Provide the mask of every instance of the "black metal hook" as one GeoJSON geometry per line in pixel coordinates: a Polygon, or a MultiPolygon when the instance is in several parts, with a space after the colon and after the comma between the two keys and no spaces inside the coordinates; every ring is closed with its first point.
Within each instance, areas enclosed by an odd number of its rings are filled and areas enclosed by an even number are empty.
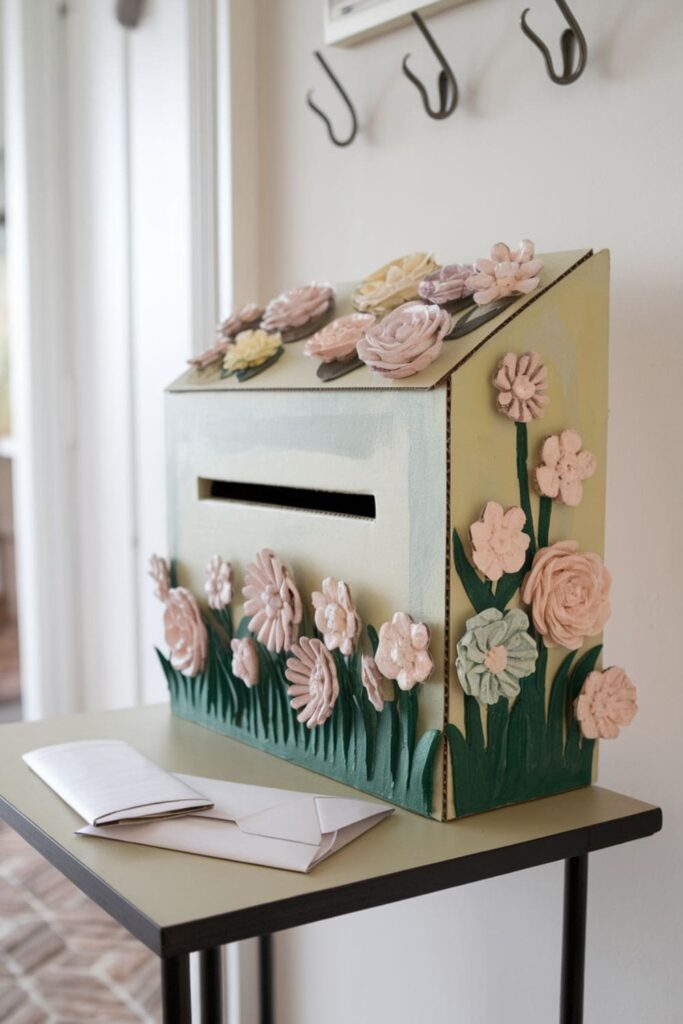
{"type": "Polygon", "coordinates": [[[350,135],[342,140],[335,135],[331,122],[327,116],[312,100],[313,91],[309,89],[306,99],[308,105],[325,123],[330,138],[334,145],[341,147],[350,145],[357,135],[358,125],[356,114],[353,105],[338,79],[321,53],[317,50],[313,53],[331,80],[338,90],[350,113],[352,125],[350,135]]]}
{"type": "Polygon", "coordinates": [[[548,75],[552,81],[559,85],[571,84],[577,80],[583,72],[587,63],[588,51],[587,41],[576,18],[569,7],[567,0],[556,0],[557,5],[568,23],[569,27],[564,30],[561,37],[561,49],[563,64],[563,72],[559,75],[555,70],[551,54],[545,43],[528,25],[526,19],[529,9],[525,9],[521,16],[521,29],[540,51],[544,58],[548,75]],[[575,61],[578,49],[578,62],[575,61]]]}
{"type": "Polygon", "coordinates": [[[439,120],[444,119],[452,114],[458,104],[458,88],[456,79],[451,68],[441,50],[418,13],[412,11],[411,16],[424,37],[441,66],[438,78],[439,109],[435,110],[431,107],[427,90],[421,81],[409,67],[408,62],[411,55],[407,54],[404,58],[402,64],[403,73],[417,88],[421,96],[424,108],[429,117],[439,120]]]}

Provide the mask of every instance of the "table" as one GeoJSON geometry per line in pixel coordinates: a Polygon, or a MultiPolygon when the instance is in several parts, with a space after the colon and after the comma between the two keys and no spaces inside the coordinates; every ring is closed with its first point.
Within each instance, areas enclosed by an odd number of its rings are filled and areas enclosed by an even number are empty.
{"type": "Polygon", "coordinates": [[[588,853],[648,836],[662,828],[661,809],[596,786],[447,823],[432,822],[402,810],[305,875],[128,844],[96,841],[74,835],[81,819],[21,762],[21,754],[35,747],[72,740],[105,737],[125,739],[163,767],[186,773],[332,795],[351,795],[355,791],[173,716],[165,704],[0,726],[0,816],[77,886],[160,957],[165,1024],[187,1024],[191,1019],[189,953],[200,951],[202,1024],[221,1021],[220,945],[251,937],[262,937],[263,1021],[269,1021],[271,999],[268,938],[273,932],[556,861],[566,860],[560,1024],[582,1024],[588,853]]]}

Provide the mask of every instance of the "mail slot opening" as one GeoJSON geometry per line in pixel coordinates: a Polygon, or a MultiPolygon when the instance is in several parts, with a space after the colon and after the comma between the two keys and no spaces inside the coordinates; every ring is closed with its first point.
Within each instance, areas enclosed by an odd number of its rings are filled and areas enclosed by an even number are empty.
{"type": "Polygon", "coordinates": [[[198,495],[201,500],[208,499],[285,508],[334,515],[348,516],[369,520],[376,519],[376,504],[374,495],[281,486],[199,478],[198,483],[198,495]]]}

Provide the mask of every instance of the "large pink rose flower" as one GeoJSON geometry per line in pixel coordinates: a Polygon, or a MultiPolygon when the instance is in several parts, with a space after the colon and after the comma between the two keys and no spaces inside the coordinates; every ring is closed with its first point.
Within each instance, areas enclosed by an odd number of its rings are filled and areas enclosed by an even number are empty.
{"type": "Polygon", "coordinates": [[[594,671],[588,675],[574,706],[575,716],[578,721],[582,735],[588,739],[610,739],[618,737],[620,727],[630,724],[638,710],[636,699],[636,687],[622,668],[612,667],[602,672],[594,671]]]}
{"type": "Polygon", "coordinates": [[[386,378],[397,379],[408,377],[421,371],[433,362],[441,352],[444,338],[451,328],[451,316],[436,304],[426,305],[419,302],[408,302],[388,314],[382,321],[368,329],[358,344],[358,355],[368,366],[371,371],[386,378]]]}
{"type": "Polygon", "coordinates": [[[504,573],[514,573],[522,568],[530,542],[530,536],[522,530],[527,519],[521,507],[511,507],[506,512],[498,502],[488,502],[479,520],[470,526],[470,536],[473,552],[473,562],[486,578],[494,582],[500,579],[504,573]]]}
{"type": "Polygon", "coordinates": [[[196,676],[204,667],[208,650],[208,635],[195,599],[190,591],[182,587],[169,589],[166,599],[163,618],[166,642],[170,650],[170,660],[173,667],[188,677],[196,676]]]}
{"type": "Polygon", "coordinates": [[[579,649],[586,638],[600,633],[610,616],[609,594],[611,583],[611,576],[598,554],[581,552],[576,541],[566,540],[538,550],[523,584],[521,595],[524,602],[531,607],[533,623],[538,633],[543,636],[546,647],[560,646],[572,650],[579,649]]]}
{"type": "Polygon", "coordinates": [[[267,304],[260,326],[268,333],[280,331],[284,332],[292,328],[298,328],[326,314],[330,308],[334,299],[334,290],[331,285],[325,284],[319,285],[315,283],[294,289],[282,293],[267,304]]]}
{"type": "Polygon", "coordinates": [[[324,362],[340,361],[350,359],[356,352],[357,344],[364,335],[366,331],[376,320],[373,314],[353,313],[338,318],[317,332],[308,339],[304,346],[304,353],[308,356],[317,358],[324,362]]]}
{"type": "Polygon", "coordinates": [[[287,568],[270,549],[263,549],[245,571],[245,584],[243,588],[245,614],[251,616],[249,628],[270,651],[278,652],[289,649],[296,638],[299,624],[302,618],[302,604],[299,592],[287,568]]]}

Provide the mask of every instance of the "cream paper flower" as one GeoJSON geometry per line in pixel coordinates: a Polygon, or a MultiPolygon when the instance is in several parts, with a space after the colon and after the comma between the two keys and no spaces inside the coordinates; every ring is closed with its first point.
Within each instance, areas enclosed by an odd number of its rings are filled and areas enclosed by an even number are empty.
{"type": "Polygon", "coordinates": [[[270,651],[278,652],[290,649],[297,635],[298,626],[302,619],[302,604],[299,592],[287,568],[273,552],[264,548],[256,557],[255,562],[246,567],[243,594],[246,599],[244,605],[245,613],[251,617],[248,627],[270,651]]]}
{"type": "Polygon", "coordinates": [[[438,268],[431,254],[417,252],[392,261],[365,278],[351,296],[352,305],[359,311],[383,316],[403,303],[418,298],[418,288],[422,280],[438,268]]]}
{"type": "Polygon", "coordinates": [[[286,664],[285,675],[290,682],[288,692],[292,708],[299,712],[296,719],[310,729],[323,724],[330,717],[339,694],[338,678],[334,661],[330,653],[320,640],[303,637],[292,648],[292,654],[286,664]]]}
{"type": "Polygon", "coordinates": [[[270,334],[261,328],[257,330],[241,332],[237,337],[235,343],[227,346],[223,360],[223,366],[226,371],[232,373],[249,368],[259,366],[268,361],[280,348],[282,343],[280,334],[270,334]]]}

